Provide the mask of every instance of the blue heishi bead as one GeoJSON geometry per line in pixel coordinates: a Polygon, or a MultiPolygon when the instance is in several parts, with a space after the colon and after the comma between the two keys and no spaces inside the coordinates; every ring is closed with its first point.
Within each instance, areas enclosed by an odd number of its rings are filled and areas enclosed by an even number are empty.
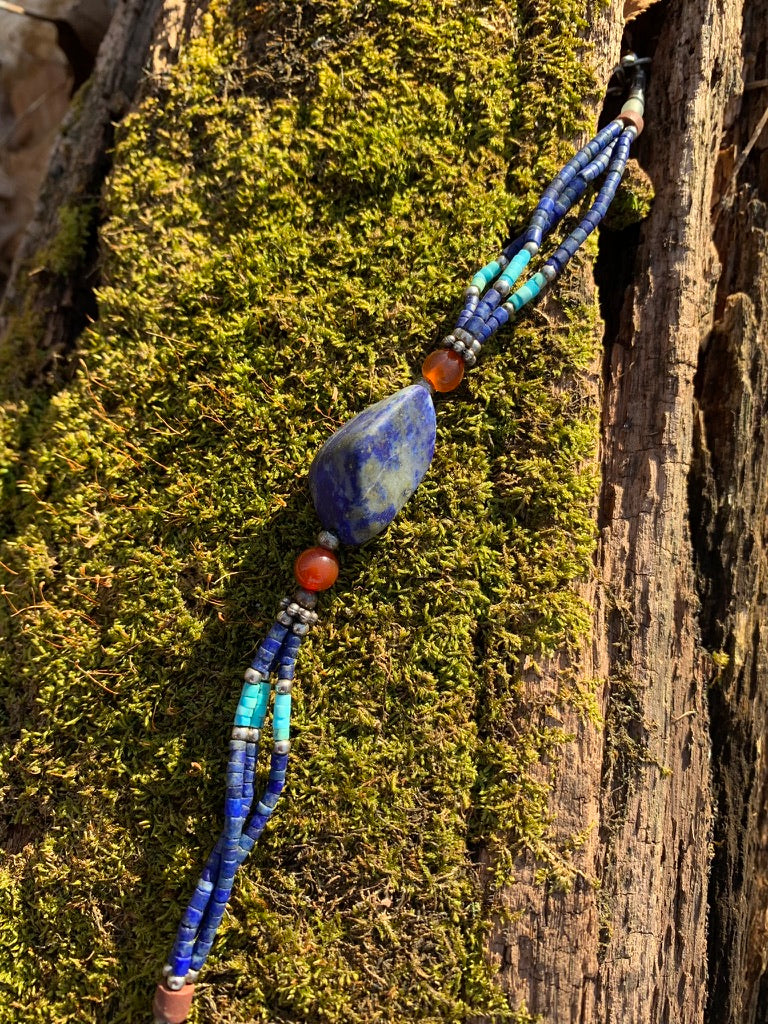
{"type": "Polygon", "coordinates": [[[434,453],[436,429],[435,411],[429,392],[423,385],[416,384],[405,388],[371,406],[348,422],[325,443],[316,456],[310,469],[310,487],[316,510],[324,528],[333,531],[344,544],[361,544],[380,533],[392,520],[415,490],[428,469],[434,453]]]}

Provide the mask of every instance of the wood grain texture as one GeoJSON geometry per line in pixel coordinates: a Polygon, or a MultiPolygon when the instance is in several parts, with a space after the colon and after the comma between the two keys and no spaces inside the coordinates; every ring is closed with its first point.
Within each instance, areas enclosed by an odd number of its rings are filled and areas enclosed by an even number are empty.
{"type": "MultiPolygon", "coordinates": [[[[676,1024],[710,1021],[766,1021],[766,857],[765,678],[765,456],[760,427],[765,411],[765,207],[758,193],[765,188],[763,151],[758,145],[745,168],[751,181],[714,224],[711,208],[720,148],[732,142],[740,153],[753,133],[763,107],[754,99],[745,113],[744,79],[764,76],[766,12],[692,0],[657,13],[663,21],[648,97],[649,129],[638,150],[657,188],[653,213],[641,230],[633,277],[614,336],[608,337],[603,414],[602,484],[596,580],[584,591],[594,606],[593,647],[581,656],[582,676],[604,678],[604,731],[571,721],[575,739],[556,772],[551,807],[559,840],[600,821],[573,861],[582,873],[569,894],[542,891],[533,881],[535,864],[520,864],[517,884],[503,895],[515,925],[497,928],[490,946],[513,1002],[550,1021],[584,1024],[642,1021],[676,1024]],[[721,649],[731,657],[723,672],[710,655],[721,649]],[[708,886],[713,903],[708,944],[708,886]]],[[[615,61],[614,35],[604,28],[603,54],[615,61]]],[[[718,196],[727,188],[720,166],[718,196]]],[[[618,24],[614,7],[607,24],[618,24]]]]}

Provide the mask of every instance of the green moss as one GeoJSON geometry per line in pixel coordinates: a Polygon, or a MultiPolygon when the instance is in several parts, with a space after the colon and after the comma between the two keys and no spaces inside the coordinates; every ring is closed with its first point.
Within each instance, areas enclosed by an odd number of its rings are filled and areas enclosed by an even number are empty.
{"type": "Polygon", "coordinates": [[[59,229],[51,243],[40,257],[40,263],[53,273],[65,276],[77,270],[85,258],[88,240],[93,229],[97,206],[92,199],[64,206],[58,212],[59,229]]]}
{"type": "MultiPolygon", "coordinates": [[[[270,5],[269,18],[219,4],[164,84],[120,129],[106,202],[99,323],[81,339],[82,369],[40,415],[18,458],[19,503],[4,547],[2,678],[9,709],[0,759],[4,800],[12,808],[1,880],[0,1022],[135,1021],[142,1018],[191,885],[218,830],[226,739],[242,672],[291,577],[291,561],[316,530],[304,474],[318,445],[350,414],[408,382],[424,356],[451,324],[464,283],[523,218],[586,122],[595,86],[579,55],[580,1],[546,7],[392,0],[374,4],[323,3],[270,5]]],[[[552,724],[565,703],[594,718],[594,701],[568,677],[531,699],[536,660],[574,643],[588,624],[572,583],[588,570],[594,539],[592,515],[597,420],[586,375],[598,345],[594,311],[564,279],[547,311],[533,312],[487,347],[481,368],[439,410],[438,450],[429,476],[385,537],[345,555],[339,584],[321,603],[321,623],[302,650],[296,698],[296,733],[287,796],[243,873],[202,982],[192,1021],[337,1022],[531,1020],[524,1007],[509,1007],[483,951],[494,889],[485,893],[469,852],[482,843],[493,850],[497,885],[511,880],[516,855],[534,853],[543,879],[566,887],[573,841],[558,849],[548,828],[548,777],[568,736],[552,724]]],[[[76,257],[82,222],[67,213],[59,266],[76,257]]]]}

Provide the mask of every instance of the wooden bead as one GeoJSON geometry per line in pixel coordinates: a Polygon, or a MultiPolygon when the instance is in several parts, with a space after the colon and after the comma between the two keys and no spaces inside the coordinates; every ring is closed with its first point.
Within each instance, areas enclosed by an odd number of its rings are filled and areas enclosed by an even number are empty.
{"type": "Polygon", "coordinates": [[[644,119],[638,112],[629,110],[630,111],[623,111],[618,115],[618,119],[622,121],[626,126],[633,125],[637,128],[638,137],[644,129],[644,119]]]}
{"type": "Polygon", "coordinates": [[[298,556],[294,564],[295,577],[300,586],[309,591],[321,591],[329,588],[336,581],[339,571],[339,562],[335,554],[327,548],[318,546],[307,549],[298,556]]]}
{"type": "Polygon", "coordinates": [[[179,991],[173,991],[167,988],[162,984],[158,984],[153,1001],[153,1011],[156,1018],[164,1021],[168,1024],[182,1024],[188,1017],[191,1007],[195,988],[194,984],[185,984],[179,991]]]}
{"type": "Polygon", "coordinates": [[[425,379],[429,381],[436,391],[444,393],[453,390],[460,384],[465,372],[465,362],[462,355],[451,349],[439,349],[429,354],[422,365],[422,373],[425,379]]]}

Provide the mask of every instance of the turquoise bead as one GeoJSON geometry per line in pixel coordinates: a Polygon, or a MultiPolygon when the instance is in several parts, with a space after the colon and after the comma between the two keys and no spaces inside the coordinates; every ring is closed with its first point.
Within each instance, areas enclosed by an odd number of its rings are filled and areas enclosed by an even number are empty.
{"type": "Polygon", "coordinates": [[[523,249],[514,256],[510,262],[509,266],[505,269],[500,278],[507,281],[511,285],[515,283],[524,269],[530,261],[531,257],[531,253],[527,250],[523,249]]]}

